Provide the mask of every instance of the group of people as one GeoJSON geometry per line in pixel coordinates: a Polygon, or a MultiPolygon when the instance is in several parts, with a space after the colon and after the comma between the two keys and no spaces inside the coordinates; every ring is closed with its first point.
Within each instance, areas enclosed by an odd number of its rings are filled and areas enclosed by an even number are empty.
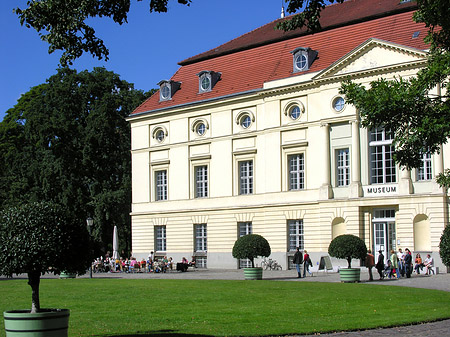
{"type": "Polygon", "coordinates": [[[375,265],[375,259],[370,249],[366,257],[365,264],[368,269],[369,275],[369,281],[373,281],[372,269],[374,265],[378,272],[380,278],[378,279],[383,280],[386,276],[390,279],[393,277],[397,278],[404,277],[410,278],[414,269],[418,275],[424,267],[426,274],[434,273],[433,266],[433,260],[430,254],[427,254],[425,261],[422,261],[420,254],[418,252],[414,261],[414,268],[413,267],[412,253],[407,247],[404,252],[400,247],[397,252],[391,249],[389,258],[385,264],[385,258],[381,249],[379,252],[377,263],[375,265]]]}
{"type": "Polygon", "coordinates": [[[184,257],[180,263],[175,263],[171,257],[163,256],[165,257],[159,258],[155,257],[153,251],[149,254],[147,259],[143,259],[139,261],[134,257],[124,259],[120,258],[116,259],[110,258],[108,253],[105,257],[101,256],[93,261],[92,266],[94,272],[124,272],[128,273],[139,272],[147,272],[164,273],[170,270],[174,270],[177,264],[181,264],[195,267],[196,262],[194,256],[191,262],[184,257]]]}
{"type": "Polygon", "coordinates": [[[296,269],[298,274],[297,278],[302,278],[301,267],[302,263],[303,265],[303,278],[307,277],[306,276],[307,271],[311,277],[312,276],[313,276],[312,272],[308,269],[312,266],[312,262],[308,253],[305,249],[303,253],[302,253],[299,248],[300,247],[297,247],[293,258],[293,262],[296,266],[296,269]]]}

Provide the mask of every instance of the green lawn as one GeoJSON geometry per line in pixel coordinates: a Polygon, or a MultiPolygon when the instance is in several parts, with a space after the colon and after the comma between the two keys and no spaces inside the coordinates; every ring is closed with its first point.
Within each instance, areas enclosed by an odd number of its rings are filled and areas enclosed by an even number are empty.
{"type": "MultiPolygon", "coordinates": [[[[175,280],[87,279],[46,279],[41,281],[41,307],[69,308],[71,312],[69,336],[128,336],[172,334],[197,334],[221,336],[240,335],[245,336],[299,334],[331,331],[360,329],[399,325],[423,321],[450,318],[450,292],[400,287],[394,287],[359,284],[264,281],[175,280]]],[[[31,292],[26,280],[0,280],[0,307],[2,311],[30,307],[31,292]]],[[[2,319],[0,336],[5,336],[2,319]]]]}

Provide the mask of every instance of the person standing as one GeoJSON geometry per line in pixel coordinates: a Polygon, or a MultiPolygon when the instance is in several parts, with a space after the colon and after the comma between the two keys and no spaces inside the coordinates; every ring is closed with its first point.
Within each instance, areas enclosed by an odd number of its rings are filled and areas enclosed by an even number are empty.
{"type": "Polygon", "coordinates": [[[365,264],[368,270],[369,274],[369,281],[373,281],[373,278],[372,269],[375,264],[374,257],[372,254],[370,248],[367,252],[367,255],[365,260],[365,264]]]}
{"type": "MultiPolygon", "coordinates": [[[[406,276],[405,275],[405,270],[404,259],[405,255],[400,247],[398,250],[397,256],[398,260],[398,268],[402,277],[406,276]]],[[[399,276],[398,277],[399,279],[399,276]]]]}
{"type": "Polygon", "coordinates": [[[384,264],[384,258],[383,251],[381,250],[379,250],[378,260],[377,261],[376,268],[379,274],[380,278],[380,280],[383,280],[384,278],[384,274],[383,272],[385,267],[384,264]]]}
{"type": "Polygon", "coordinates": [[[411,253],[408,248],[405,249],[404,260],[404,265],[406,277],[409,278],[411,277],[412,269],[412,258],[411,253]]]}
{"type": "Polygon", "coordinates": [[[308,272],[312,277],[312,273],[309,270],[310,265],[312,265],[312,263],[310,259],[309,255],[306,250],[304,250],[303,265],[304,269],[303,270],[303,275],[304,279],[306,276],[306,272],[308,272]]]}
{"type": "Polygon", "coordinates": [[[303,262],[303,255],[301,251],[300,252],[299,247],[297,247],[293,258],[293,262],[296,266],[296,269],[298,274],[297,278],[301,278],[301,275],[300,266],[303,262]]]}
{"type": "Polygon", "coordinates": [[[393,249],[389,252],[391,253],[390,258],[391,266],[392,270],[390,276],[391,278],[392,273],[395,271],[398,280],[400,278],[400,274],[398,260],[398,256],[393,249]]]}

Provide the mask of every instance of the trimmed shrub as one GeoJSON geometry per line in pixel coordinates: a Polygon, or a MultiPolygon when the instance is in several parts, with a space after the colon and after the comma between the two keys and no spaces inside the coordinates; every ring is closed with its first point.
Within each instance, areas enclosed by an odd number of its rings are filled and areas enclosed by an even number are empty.
{"type": "Polygon", "coordinates": [[[248,258],[251,262],[253,269],[254,267],[254,259],[259,256],[266,257],[270,256],[271,252],[271,248],[268,242],[265,238],[260,235],[256,234],[251,234],[240,237],[235,243],[232,252],[233,257],[239,259],[244,259],[248,258]]]}
{"type": "Polygon", "coordinates": [[[32,312],[40,312],[39,292],[40,276],[48,272],[59,274],[63,271],[70,273],[84,274],[90,265],[91,260],[90,239],[86,227],[68,217],[66,212],[56,204],[44,202],[33,202],[4,210],[0,215],[0,275],[10,276],[17,274],[28,274],[28,282],[32,290],[32,312]]]}
{"type": "Polygon", "coordinates": [[[450,225],[447,225],[444,229],[443,233],[440,239],[439,249],[440,256],[442,261],[445,266],[450,267],[450,225]]]}
{"type": "Polygon", "coordinates": [[[346,259],[348,263],[348,268],[351,268],[351,262],[352,258],[357,259],[365,259],[367,252],[367,248],[363,240],[356,236],[349,234],[344,234],[346,235],[341,235],[332,240],[328,248],[328,252],[330,256],[335,257],[339,259],[346,259]]]}

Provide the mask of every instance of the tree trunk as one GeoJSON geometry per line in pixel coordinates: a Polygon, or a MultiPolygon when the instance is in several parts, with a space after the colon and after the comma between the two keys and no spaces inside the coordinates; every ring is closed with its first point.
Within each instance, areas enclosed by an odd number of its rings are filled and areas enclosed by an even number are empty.
{"type": "Polygon", "coordinates": [[[40,272],[34,271],[28,273],[28,283],[30,286],[32,290],[32,304],[31,313],[36,313],[40,311],[39,289],[40,281],[40,272]]]}
{"type": "Polygon", "coordinates": [[[255,268],[254,262],[254,258],[252,258],[250,259],[252,268],[255,268]]]}
{"type": "Polygon", "coordinates": [[[350,257],[347,259],[348,263],[348,267],[350,270],[351,266],[351,262],[352,258],[350,257]]]}

